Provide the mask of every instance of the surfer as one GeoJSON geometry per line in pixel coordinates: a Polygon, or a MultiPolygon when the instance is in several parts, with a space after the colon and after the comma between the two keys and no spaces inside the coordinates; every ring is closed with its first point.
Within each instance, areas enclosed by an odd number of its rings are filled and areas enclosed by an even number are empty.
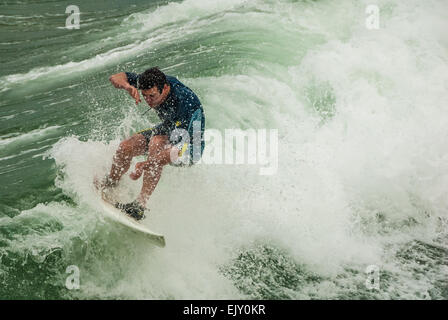
{"type": "Polygon", "coordinates": [[[197,162],[202,155],[204,144],[203,134],[205,125],[204,111],[198,98],[193,91],[174,77],[166,75],[155,66],[139,74],[128,72],[123,72],[112,75],[109,79],[115,88],[126,90],[138,105],[141,101],[139,90],[147,104],[154,110],[162,122],[154,127],[143,130],[135,134],[121,142],[113,158],[113,162],[110,172],[99,184],[99,188],[104,192],[116,186],[123,175],[129,170],[132,158],[141,155],[147,155],[147,160],[137,163],[134,170],[130,175],[130,179],[137,180],[143,175],[143,183],[141,191],[137,199],[130,203],[114,203],[116,207],[137,220],[144,218],[144,213],[148,199],[156,187],[161,176],[163,167],[168,164],[178,166],[190,166],[197,162]]]}

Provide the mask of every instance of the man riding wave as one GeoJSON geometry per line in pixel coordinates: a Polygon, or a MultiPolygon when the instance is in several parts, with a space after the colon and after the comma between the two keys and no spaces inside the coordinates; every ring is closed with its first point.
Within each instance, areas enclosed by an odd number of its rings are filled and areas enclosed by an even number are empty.
{"type": "Polygon", "coordinates": [[[121,178],[129,169],[133,157],[147,154],[147,160],[137,163],[134,170],[130,175],[130,179],[137,180],[143,175],[143,183],[141,191],[136,200],[130,203],[115,203],[116,207],[137,220],[143,219],[147,201],[154,190],[161,176],[163,167],[168,164],[179,166],[190,166],[197,162],[202,155],[204,144],[203,134],[205,127],[205,118],[203,109],[199,100],[193,91],[174,77],[166,75],[155,66],[140,74],[123,72],[112,75],[109,79],[116,89],[124,89],[134,98],[137,104],[141,102],[139,90],[147,104],[155,111],[162,122],[154,127],[139,132],[121,142],[114,156],[110,173],[97,185],[103,192],[116,186],[121,178]]]}

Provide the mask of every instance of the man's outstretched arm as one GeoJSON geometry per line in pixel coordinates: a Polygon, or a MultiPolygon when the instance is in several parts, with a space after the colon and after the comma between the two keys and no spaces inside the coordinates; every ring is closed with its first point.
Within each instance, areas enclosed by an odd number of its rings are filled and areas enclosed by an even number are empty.
{"type": "Polygon", "coordinates": [[[128,80],[127,76],[125,72],[121,72],[110,76],[109,79],[115,88],[120,89],[124,89],[135,99],[136,103],[137,104],[141,102],[141,101],[138,90],[128,82],[128,80]]]}

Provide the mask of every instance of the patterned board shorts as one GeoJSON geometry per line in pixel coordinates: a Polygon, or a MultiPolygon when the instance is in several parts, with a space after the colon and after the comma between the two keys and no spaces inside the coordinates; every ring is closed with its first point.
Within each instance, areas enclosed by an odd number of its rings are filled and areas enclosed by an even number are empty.
{"type": "MultiPolygon", "coordinates": [[[[194,112],[187,129],[189,137],[189,142],[185,143],[179,142],[180,135],[171,133],[170,142],[179,149],[179,157],[176,162],[169,163],[170,165],[177,166],[191,166],[200,160],[205,146],[204,135],[205,120],[202,114],[202,110],[199,109],[194,112]]],[[[136,134],[141,134],[146,138],[147,147],[153,135],[152,127],[138,132],[136,134]]]]}

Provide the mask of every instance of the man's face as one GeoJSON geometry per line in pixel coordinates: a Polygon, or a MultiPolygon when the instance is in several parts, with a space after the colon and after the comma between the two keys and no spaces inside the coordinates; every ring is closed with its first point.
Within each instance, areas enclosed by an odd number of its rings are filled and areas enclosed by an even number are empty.
{"type": "Polygon", "coordinates": [[[155,86],[149,89],[144,90],[140,90],[145,100],[149,106],[154,108],[161,104],[164,100],[166,91],[168,90],[168,85],[167,87],[166,83],[163,89],[161,94],[156,86],[155,86]]]}

